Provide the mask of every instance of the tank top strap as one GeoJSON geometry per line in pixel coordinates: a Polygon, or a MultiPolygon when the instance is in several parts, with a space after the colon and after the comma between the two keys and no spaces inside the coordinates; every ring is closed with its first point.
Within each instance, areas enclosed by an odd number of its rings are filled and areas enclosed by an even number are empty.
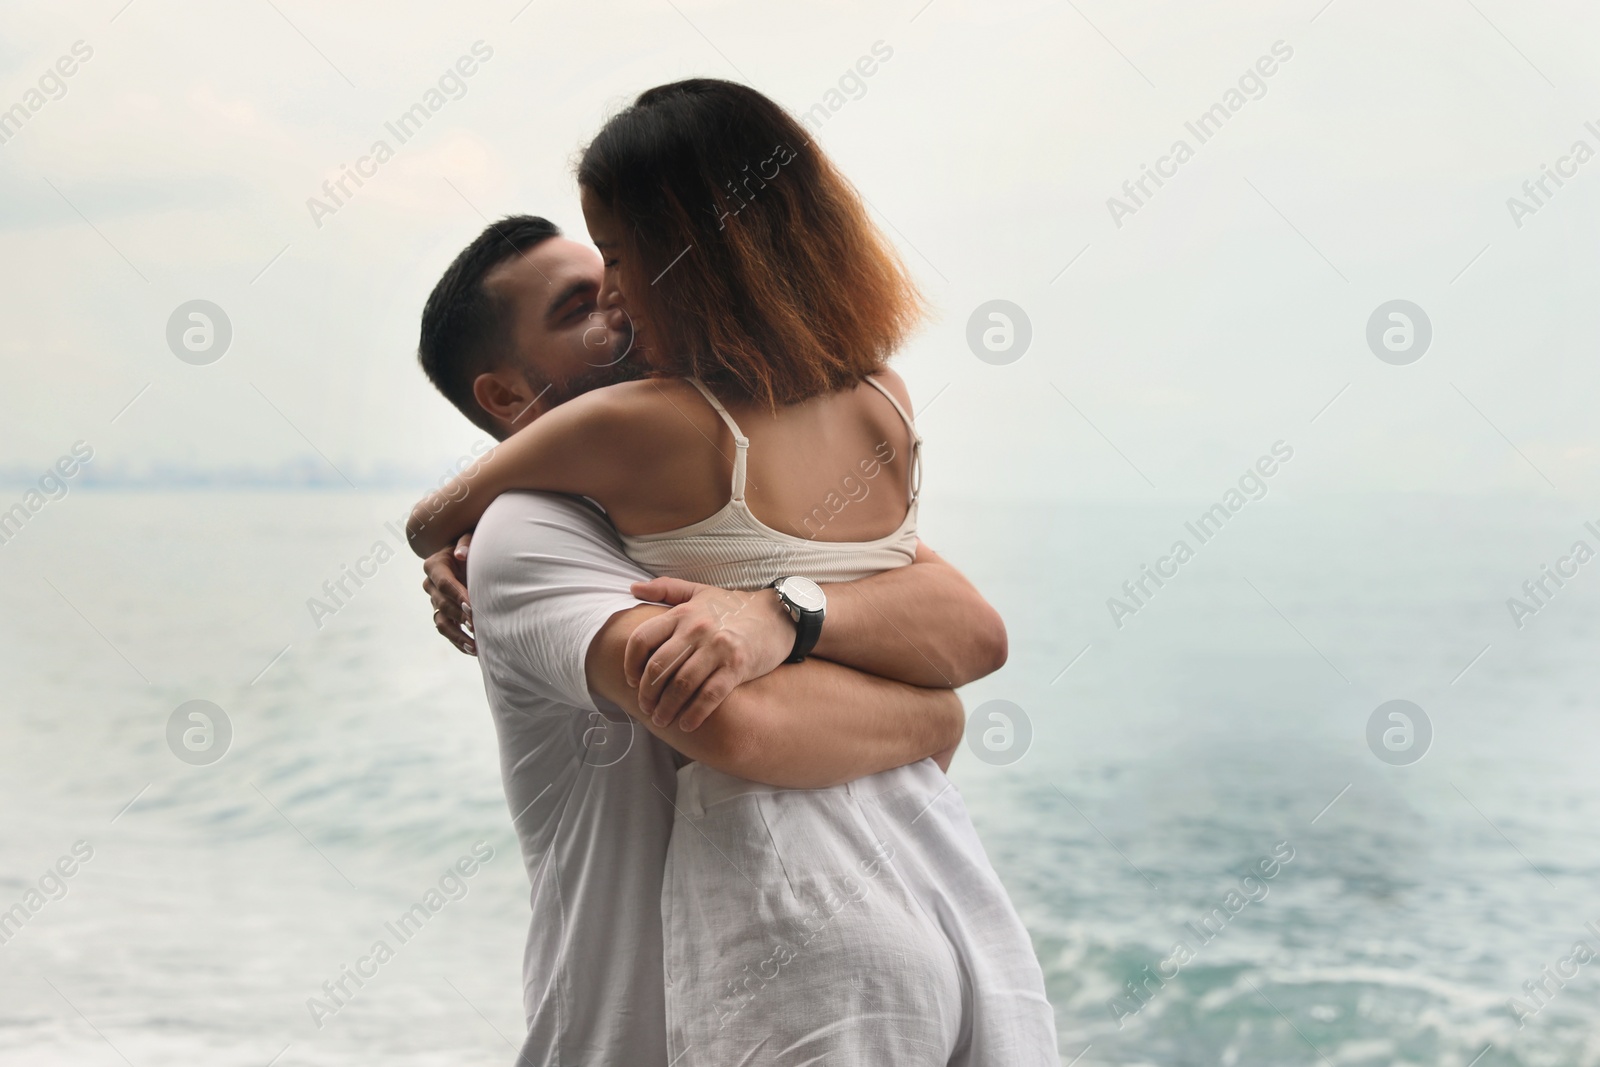
{"type": "Polygon", "coordinates": [[[912,442],[912,475],[909,502],[913,504],[919,499],[922,477],[922,468],[921,453],[923,441],[911,416],[892,393],[873,376],[867,376],[866,381],[874,387],[891,403],[906,425],[912,442]]]}
{"type": "Polygon", "coordinates": [[[746,481],[747,456],[749,440],[723,405],[699,379],[691,377],[687,379],[701,394],[718,414],[730,431],[734,439],[736,451],[734,459],[731,492],[731,499],[735,501],[743,501],[746,481]]]}

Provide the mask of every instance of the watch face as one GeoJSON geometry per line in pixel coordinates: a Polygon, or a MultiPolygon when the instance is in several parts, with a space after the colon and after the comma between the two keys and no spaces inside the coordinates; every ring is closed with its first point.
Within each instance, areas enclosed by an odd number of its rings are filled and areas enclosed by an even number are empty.
{"type": "Polygon", "coordinates": [[[783,579],[777,587],[786,598],[802,611],[812,612],[825,610],[826,599],[824,593],[816,583],[805,577],[794,576],[783,579]]]}

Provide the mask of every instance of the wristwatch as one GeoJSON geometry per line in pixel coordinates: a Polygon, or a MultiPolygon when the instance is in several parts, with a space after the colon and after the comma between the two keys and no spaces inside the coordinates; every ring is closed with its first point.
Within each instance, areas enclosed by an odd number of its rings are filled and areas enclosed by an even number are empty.
{"type": "Polygon", "coordinates": [[[770,586],[777,594],[780,603],[793,619],[797,628],[796,641],[786,663],[800,663],[814,649],[820,637],[825,616],[826,598],[820,586],[810,579],[798,575],[777,578],[770,586]]]}

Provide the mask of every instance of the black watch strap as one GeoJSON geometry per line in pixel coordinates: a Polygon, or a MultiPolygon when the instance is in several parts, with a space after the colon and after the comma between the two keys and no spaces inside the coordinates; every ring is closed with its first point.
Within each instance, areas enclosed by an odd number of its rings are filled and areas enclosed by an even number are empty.
{"type": "Polygon", "coordinates": [[[824,616],[822,612],[799,612],[795,619],[797,630],[795,643],[786,663],[798,663],[804,661],[818,643],[822,630],[824,616]]]}
{"type": "Polygon", "coordinates": [[[786,663],[801,663],[818,644],[825,618],[826,598],[821,589],[810,579],[798,575],[777,578],[768,586],[777,592],[780,603],[796,624],[796,639],[786,663]]]}

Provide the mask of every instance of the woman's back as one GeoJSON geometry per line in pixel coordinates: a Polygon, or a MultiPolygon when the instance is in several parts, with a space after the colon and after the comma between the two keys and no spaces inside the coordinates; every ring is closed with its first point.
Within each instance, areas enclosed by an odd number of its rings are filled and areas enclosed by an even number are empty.
{"type": "Polygon", "coordinates": [[[893,394],[905,391],[895,376],[886,384],[875,375],[856,387],[781,408],[776,412],[746,404],[730,410],[696,379],[663,388],[659,398],[682,415],[689,429],[681,438],[691,443],[679,462],[699,468],[705,463],[722,476],[713,500],[725,501],[713,510],[700,476],[685,480],[702,487],[678,507],[702,517],[665,529],[621,534],[628,556],[657,574],[731,588],[758,588],[785,574],[801,574],[818,581],[848,581],[912,562],[917,547],[916,521],[921,442],[905,404],[893,394]],[[709,425],[706,413],[713,412],[718,422],[709,425]]]}

